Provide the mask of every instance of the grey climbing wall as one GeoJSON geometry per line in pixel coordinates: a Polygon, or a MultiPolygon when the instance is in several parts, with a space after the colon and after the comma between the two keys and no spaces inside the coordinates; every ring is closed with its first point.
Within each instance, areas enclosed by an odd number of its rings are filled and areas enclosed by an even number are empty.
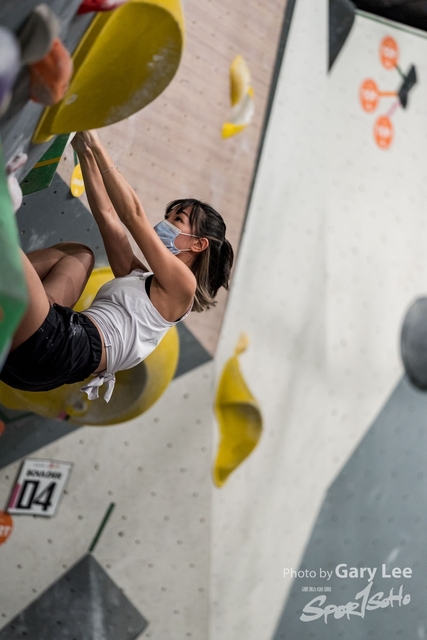
{"type": "Polygon", "coordinates": [[[139,613],[120,589],[91,555],[86,555],[73,567],[37,599],[0,631],[0,640],[13,640],[24,637],[31,640],[135,640],[148,624],[144,617],[139,613]]]}
{"type": "MultiPolygon", "coordinates": [[[[68,185],[56,174],[50,187],[24,197],[23,203],[16,216],[22,249],[27,252],[63,241],[78,241],[89,245],[94,250],[97,266],[102,266],[108,263],[101,236],[93,217],[82,203],[71,195],[68,185]]],[[[12,411],[0,405],[0,417],[6,425],[1,437],[0,458],[0,469],[75,430],[76,426],[64,421],[48,419],[23,411],[12,411]]]]}
{"type": "Polygon", "coordinates": [[[302,575],[294,579],[292,589],[274,636],[275,640],[302,638],[360,640],[368,638],[425,638],[427,634],[427,551],[426,546],[427,524],[426,502],[427,488],[427,395],[412,388],[407,380],[402,379],[368,432],[330,488],[318,517],[300,567],[293,567],[302,575]],[[332,608],[325,620],[325,609],[330,605],[353,607],[347,603],[356,603],[354,613],[348,613],[332,608]],[[317,611],[305,611],[309,621],[300,620],[304,609],[314,598],[320,598],[312,605],[317,611]],[[365,606],[364,601],[379,593],[374,599],[383,605],[365,606]],[[360,576],[361,567],[371,568],[371,574],[366,571],[360,576]],[[317,575],[305,577],[302,573],[311,571],[317,575]],[[330,572],[330,577],[319,574],[321,570],[330,572]],[[393,598],[387,602],[391,588],[393,598]],[[396,578],[391,574],[395,568],[396,578]]]}
{"type": "Polygon", "coordinates": [[[32,413],[24,411],[14,411],[0,405],[0,419],[4,422],[5,426],[4,430],[1,436],[0,449],[0,469],[3,468],[24,457],[31,454],[37,450],[79,428],[78,426],[72,424],[67,421],[43,418],[32,413]]]}
{"type": "MultiPolygon", "coordinates": [[[[77,241],[88,245],[93,249],[96,259],[96,266],[103,266],[109,264],[99,230],[92,215],[80,201],[72,196],[68,186],[59,175],[55,175],[50,187],[24,197],[23,204],[17,213],[17,220],[21,244],[25,252],[46,247],[61,241],[77,241]]],[[[1,437],[0,458],[0,469],[13,462],[66,435],[78,427],[65,421],[48,419],[25,412],[8,410],[0,405],[0,417],[4,422],[6,427],[1,437]]],[[[180,344],[180,355],[175,378],[213,359],[210,355],[186,326],[179,324],[178,329],[180,344]]]]}
{"type": "Polygon", "coordinates": [[[195,368],[211,360],[212,357],[184,323],[178,323],[177,328],[180,344],[179,359],[176,372],[175,377],[182,375],[195,368]]]}
{"type": "Polygon", "coordinates": [[[350,32],[354,22],[355,16],[355,8],[352,0],[329,0],[329,69],[331,68],[346,40],[350,32]]]}
{"type": "MultiPolygon", "coordinates": [[[[34,145],[31,141],[35,128],[45,107],[29,100],[28,68],[23,66],[15,83],[12,100],[7,111],[0,119],[0,133],[6,164],[18,153],[23,152],[28,153],[28,159],[25,165],[17,172],[16,177],[20,180],[29,172],[49,147],[53,140],[43,144],[34,145]]],[[[60,36],[67,49],[72,53],[93,19],[94,14],[75,15],[82,0],[45,0],[61,20],[61,31],[60,36]]],[[[25,2],[17,2],[13,0],[2,0],[0,7],[0,25],[4,26],[17,33],[36,5],[40,4],[39,0],[29,0],[25,2]]]]}
{"type": "Polygon", "coordinates": [[[108,262],[100,233],[92,215],[80,201],[72,196],[69,187],[57,173],[49,188],[25,196],[23,204],[17,213],[17,221],[22,249],[27,253],[36,249],[47,247],[62,241],[76,241],[89,245],[95,253],[96,266],[105,266],[108,262]]]}

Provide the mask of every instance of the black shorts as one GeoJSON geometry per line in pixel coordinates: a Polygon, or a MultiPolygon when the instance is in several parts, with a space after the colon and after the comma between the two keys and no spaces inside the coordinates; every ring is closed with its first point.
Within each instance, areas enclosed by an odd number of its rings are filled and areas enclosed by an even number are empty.
{"type": "Polygon", "coordinates": [[[50,308],[48,315],[39,329],[23,343],[10,353],[0,374],[0,379],[8,385],[14,388],[27,391],[47,391],[63,385],[83,381],[96,370],[100,362],[102,354],[102,342],[97,328],[91,320],[82,313],[76,312],[69,308],[54,304],[50,308]]]}

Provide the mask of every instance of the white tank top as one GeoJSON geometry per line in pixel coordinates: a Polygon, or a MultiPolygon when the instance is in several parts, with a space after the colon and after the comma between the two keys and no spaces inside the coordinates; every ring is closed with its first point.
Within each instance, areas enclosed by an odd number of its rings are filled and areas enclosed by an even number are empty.
{"type": "Polygon", "coordinates": [[[166,321],[153,305],[146,291],[146,280],[154,272],[144,272],[140,269],[136,269],[126,276],[116,278],[101,287],[89,308],[82,312],[95,321],[102,333],[106,350],[107,365],[105,370],[99,373],[86,385],[81,390],[86,392],[90,400],[97,398],[99,387],[106,383],[107,387],[104,398],[108,403],[114,390],[116,372],[134,367],[147,357],[156,347],[170,328],[189,315],[192,305],[183,317],[175,322],[166,321]]]}

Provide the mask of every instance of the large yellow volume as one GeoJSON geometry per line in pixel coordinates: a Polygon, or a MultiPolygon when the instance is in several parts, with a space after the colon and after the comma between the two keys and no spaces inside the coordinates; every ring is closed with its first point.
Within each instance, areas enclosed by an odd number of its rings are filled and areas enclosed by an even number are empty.
{"type": "MultiPolygon", "coordinates": [[[[121,423],[134,418],[149,409],[161,396],[173,378],[178,363],[179,353],[179,339],[176,327],[172,327],[154,351],[142,362],[134,368],[117,373],[114,392],[108,405],[103,399],[101,390],[100,398],[89,402],[85,393],[80,391],[81,387],[91,379],[69,385],[64,385],[54,390],[42,392],[30,392],[13,389],[0,381],[0,402],[9,409],[28,410],[48,418],[67,419],[72,424],[102,426],[121,423]]],[[[94,270],[79,300],[74,308],[78,311],[86,309],[91,303],[100,287],[114,277],[110,268],[99,268],[94,270]]]]}
{"type": "Polygon", "coordinates": [[[113,11],[97,14],[73,54],[74,73],[68,90],[62,101],[44,111],[33,138],[33,142],[40,143],[47,141],[55,134],[102,127],[124,119],[143,108],[158,96],[168,85],[178,69],[184,42],[184,25],[182,9],[180,0],[130,0],[113,11]]]}
{"type": "Polygon", "coordinates": [[[220,429],[220,438],[219,447],[214,465],[213,474],[214,483],[219,487],[223,485],[229,476],[251,453],[259,441],[262,431],[262,418],[260,409],[256,400],[251,393],[243,377],[239,363],[238,356],[246,350],[248,343],[248,337],[242,333],[236,347],[234,354],[225,365],[220,379],[215,402],[215,409],[220,429]]]}

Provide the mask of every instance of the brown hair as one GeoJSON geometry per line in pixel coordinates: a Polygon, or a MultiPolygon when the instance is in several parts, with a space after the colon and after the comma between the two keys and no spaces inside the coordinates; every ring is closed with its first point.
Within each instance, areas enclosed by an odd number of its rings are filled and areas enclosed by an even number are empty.
{"type": "Polygon", "coordinates": [[[210,205],[192,198],[174,200],[166,206],[166,216],[173,210],[176,214],[187,208],[191,208],[189,219],[192,230],[196,236],[209,239],[209,246],[197,256],[191,267],[197,281],[197,286],[193,308],[193,311],[200,312],[216,304],[215,297],[218,290],[221,286],[228,290],[231,269],[233,264],[234,254],[231,244],[225,237],[226,226],[220,214],[210,205]]]}

